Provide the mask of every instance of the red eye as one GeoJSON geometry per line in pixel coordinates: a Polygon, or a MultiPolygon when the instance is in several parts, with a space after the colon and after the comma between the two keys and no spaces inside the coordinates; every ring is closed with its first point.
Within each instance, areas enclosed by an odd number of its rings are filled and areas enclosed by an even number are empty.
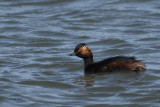
{"type": "Polygon", "coordinates": [[[79,49],[77,52],[81,52],[79,49]]]}

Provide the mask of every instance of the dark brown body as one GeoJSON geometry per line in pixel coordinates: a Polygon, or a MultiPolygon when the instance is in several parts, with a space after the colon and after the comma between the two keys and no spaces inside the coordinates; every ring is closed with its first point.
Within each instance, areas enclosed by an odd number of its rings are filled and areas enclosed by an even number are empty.
{"type": "Polygon", "coordinates": [[[115,57],[109,58],[99,62],[95,63],[92,64],[85,67],[85,73],[93,73],[106,72],[121,71],[143,71],[145,70],[145,66],[144,63],[138,60],[134,60],[136,59],[133,57],[126,57],[122,56],[119,56],[115,57]]]}

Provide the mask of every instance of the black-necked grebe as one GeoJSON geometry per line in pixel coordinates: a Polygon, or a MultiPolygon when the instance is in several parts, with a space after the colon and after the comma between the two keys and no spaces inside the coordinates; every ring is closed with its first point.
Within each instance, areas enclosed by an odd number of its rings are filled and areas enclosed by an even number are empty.
{"type": "Polygon", "coordinates": [[[145,66],[143,62],[139,60],[137,60],[133,57],[118,56],[109,58],[99,62],[95,63],[94,64],[93,57],[91,50],[87,47],[85,43],[81,43],[77,45],[74,51],[75,52],[69,55],[72,56],[77,56],[81,58],[83,58],[84,62],[85,69],[85,73],[96,73],[105,72],[120,71],[124,70],[125,71],[143,71],[145,70],[145,66]]]}

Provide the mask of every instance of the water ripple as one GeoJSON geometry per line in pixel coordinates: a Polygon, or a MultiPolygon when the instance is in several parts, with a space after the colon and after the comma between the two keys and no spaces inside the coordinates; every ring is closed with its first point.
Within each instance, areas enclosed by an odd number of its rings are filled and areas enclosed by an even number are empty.
{"type": "Polygon", "coordinates": [[[0,32],[0,83],[1,87],[0,92],[0,106],[8,107],[31,106],[46,106],[50,107],[57,106],[73,106],[77,105],[82,106],[131,106],[159,106],[160,101],[159,94],[160,62],[159,58],[160,54],[159,36],[160,30],[159,31],[160,2],[153,0],[112,0],[108,1],[104,0],[99,1],[95,0],[82,0],[78,1],[72,0],[34,0],[30,1],[22,0],[0,0],[0,17],[1,21],[0,32]],[[83,60],[76,57],[69,57],[68,54],[72,53],[76,45],[81,42],[86,43],[93,53],[95,62],[113,56],[121,55],[130,56],[134,56],[138,59],[146,63],[147,70],[143,73],[114,73],[95,75],[84,75],[83,60]]]}

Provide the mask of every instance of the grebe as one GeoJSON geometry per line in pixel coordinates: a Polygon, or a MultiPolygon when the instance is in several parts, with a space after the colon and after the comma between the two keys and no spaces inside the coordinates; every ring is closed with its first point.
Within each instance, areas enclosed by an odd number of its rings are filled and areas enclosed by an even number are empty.
{"type": "Polygon", "coordinates": [[[137,60],[133,57],[118,56],[109,58],[96,63],[94,63],[93,58],[92,52],[91,51],[87,46],[85,43],[81,43],[79,44],[75,47],[74,53],[70,54],[70,56],[77,56],[81,58],[83,58],[84,62],[85,70],[84,68],[86,74],[87,73],[99,73],[104,72],[121,71],[144,71],[145,69],[145,65],[142,61],[138,60],[137,60]]]}

